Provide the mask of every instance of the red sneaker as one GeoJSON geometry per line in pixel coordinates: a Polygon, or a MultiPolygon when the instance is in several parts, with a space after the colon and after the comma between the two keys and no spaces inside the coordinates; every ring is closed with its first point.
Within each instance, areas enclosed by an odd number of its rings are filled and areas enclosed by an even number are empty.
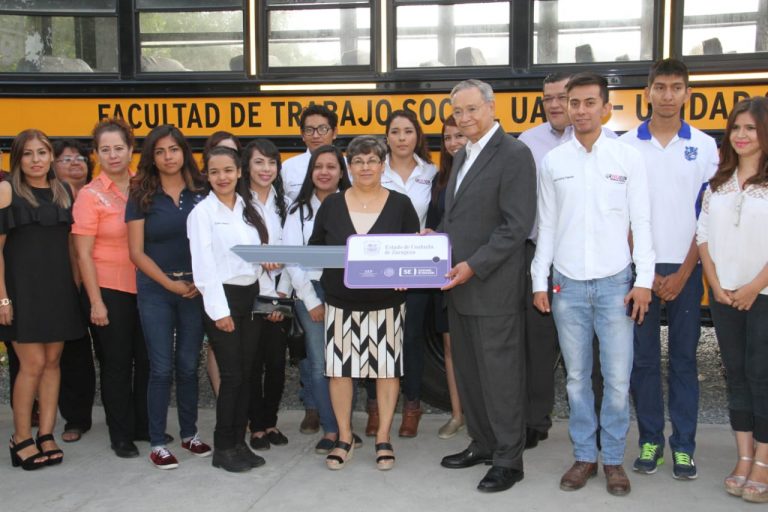
{"type": "Polygon", "coordinates": [[[156,468],[164,470],[175,469],[179,465],[177,460],[166,447],[157,447],[152,450],[150,454],[150,460],[156,468]]]}
{"type": "Polygon", "coordinates": [[[197,434],[188,441],[180,443],[183,448],[189,451],[194,455],[200,457],[206,457],[212,455],[212,450],[210,446],[200,440],[197,434]]]}

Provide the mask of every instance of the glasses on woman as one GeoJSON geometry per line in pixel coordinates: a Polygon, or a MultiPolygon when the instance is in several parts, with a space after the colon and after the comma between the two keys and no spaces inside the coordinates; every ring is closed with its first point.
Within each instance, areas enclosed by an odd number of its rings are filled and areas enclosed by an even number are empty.
{"type": "Polygon", "coordinates": [[[375,167],[381,164],[381,160],[375,157],[367,159],[367,160],[359,157],[355,157],[350,162],[352,166],[359,167],[364,167],[366,166],[371,167],[375,167]]]}
{"type": "Polygon", "coordinates": [[[86,157],[80,156],[73,157],[71,156],[66,156],[68,157],[63,157],[55,161],[58,163],[62,163],[66,165],[69,165],[73,163],[84,163],[87,161],[86,157]]]}

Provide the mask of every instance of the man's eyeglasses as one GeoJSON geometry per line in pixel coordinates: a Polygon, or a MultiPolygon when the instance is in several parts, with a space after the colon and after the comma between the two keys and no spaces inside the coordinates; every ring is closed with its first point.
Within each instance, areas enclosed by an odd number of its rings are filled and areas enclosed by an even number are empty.
{"type": "Polygon", "coordinates": [[[314,136],[315,132],[321,136],[325,136],[333,129],[328,125],[321,125],[316,127],[310,126],[306,126],[302,128],[302,133],[307,136],[314,136]]]}
{"type": "Polygon", "coordinates": [[[84,163],[87,161],[86,157],[80,156],[73,157],[67,156],[56,160],[57,163],[62,163],[68,165],[69,165],[76,162],[79,163],[84,163]]]}

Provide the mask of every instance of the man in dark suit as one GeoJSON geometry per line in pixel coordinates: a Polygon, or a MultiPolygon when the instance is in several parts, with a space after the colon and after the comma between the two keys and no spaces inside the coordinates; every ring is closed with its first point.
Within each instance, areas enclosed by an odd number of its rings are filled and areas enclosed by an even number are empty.
{"type": "Polygon", "coordinates": [[[523,453],[525,441],[525,370],[524,359],[525,242],[534,222],[536,204],[536,176],[534,160],[529,149],[504,131],[495,120],[495,105],[492,87],[476,79],[458,83],[451,93],[453,112],[458,126],[469,142],[456,156],[447,189],[446,208],[440,230],[450,236],[455,265],[448,274],[450,281],[444,288],[448,293],[449,322],[458,388],[472,442],[466,450],[443,458],[441,464],[448,468],[465,468],[481,463],[493,465],[478,486],[479,491],[492,492],[506,490],[523,478],[523,453]]]}

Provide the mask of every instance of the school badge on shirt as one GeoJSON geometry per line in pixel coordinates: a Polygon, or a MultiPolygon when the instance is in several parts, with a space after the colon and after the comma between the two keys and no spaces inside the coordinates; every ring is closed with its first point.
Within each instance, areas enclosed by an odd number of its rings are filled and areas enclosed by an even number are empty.
{"type": "Polygon", "coordinates": [[[686,160],[691,161],[692,161],[696,160],[698,153],[698,148],[696,147],[690,146],[686,146],[685,149],[685,155],[686,160]]]}

